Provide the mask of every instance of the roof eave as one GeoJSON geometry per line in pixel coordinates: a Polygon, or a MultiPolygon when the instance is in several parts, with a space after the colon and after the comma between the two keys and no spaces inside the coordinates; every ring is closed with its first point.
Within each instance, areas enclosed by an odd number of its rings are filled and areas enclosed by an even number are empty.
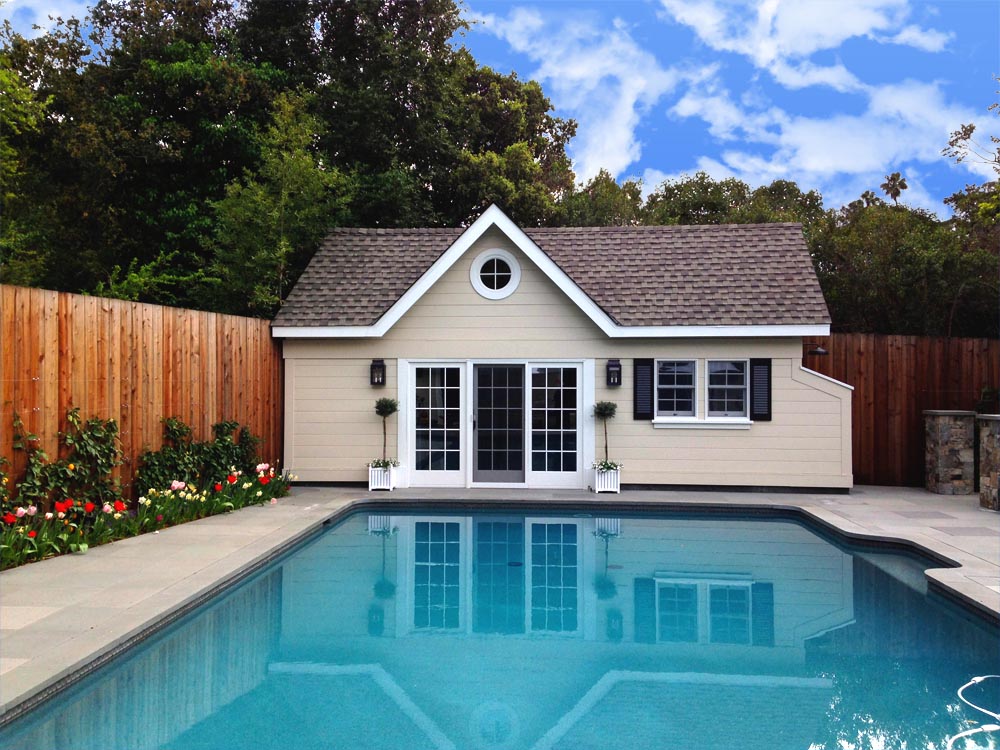
{"type": "MultiPolygon", "coordinates": [[[[829,336],[830,324],[793,324],[787,325],[639,326],[612,326],[611,330],[606,332],[609,338],[617,339],[656,338],[794,338],[821,336],[829,336]]],[[[380,321],[372,326],[272,326],[272,337],[296,339],[325,338],[382,338],[391,326],[380,321]]]]}

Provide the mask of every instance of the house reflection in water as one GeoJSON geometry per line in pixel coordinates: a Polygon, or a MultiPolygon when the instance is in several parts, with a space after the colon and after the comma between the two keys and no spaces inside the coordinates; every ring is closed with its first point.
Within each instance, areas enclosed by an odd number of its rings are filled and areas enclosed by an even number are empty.
{"type": "Polygon", "coordinates": [[[389,638],[464,637],[503,635],[602,642],[659,643],[675,657],[704,661],[733,648],[770,663],[801,664],[807,639],[853,621],[852,556],[794,522],[668,519],[513,517],[485,516],[357,516],[284,565],[282,648],[320,648],[332,638],[355,638],[369,634],[369,611],[373,605],[383,611],[381,635],[389,638]],[[394,577],[392,595],[382,600],[376,595],[384,542],[387,577],[394,577]],[[754,655],[748,649],[769,647],[754,655]]]}
{"type": "Polygon", "coordinates": [[[432,747],[604,747],[608,721],[615,722],[618,737],[655,733],[660,742],[694,742],[700,726],[719,725],[719,717],[737,705],[743,717],[730,739],[741,747],[773,747],[780,715],[795,714],[794,729],[807,746],[831,699],[831,683],[806,671],[806,642],[853,621],[852,556],[793,522],[474,515],[354,517],[284,566],[280,663],[272,665],[272,674],[321,677],[342,694],[353,696],[363,682],[381,685],[388,702],[379,715],[405,716],[423,728],[432,747]],[[394,594],[382,600],[374,594],[382,572],[383,543],[394,594]],[[684,715],[684,721],[664,721],[667,716],[684,715]]]}

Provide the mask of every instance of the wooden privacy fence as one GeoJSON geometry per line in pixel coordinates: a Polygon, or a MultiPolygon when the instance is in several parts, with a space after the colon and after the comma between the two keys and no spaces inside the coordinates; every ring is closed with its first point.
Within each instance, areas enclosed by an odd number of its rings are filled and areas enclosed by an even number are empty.
{"type": "MultiPolygon", "coordinates": [[[[809,339],[808,344],[818,343],[830,353],[826,356],[805,356],[803,363],[807,367],[854,386],[853,403],[853,468],[855,483],[862,484],[923,486],[924,482],[924,409],[974,410],[985,387],[995,389],[1000,385],[1000,340],[944,338],[846,333],[809,339]]],[[[995,398],[990,408],[997,408],[995,398]]]]}
{"type": "Polygon", "coordinates": [[[282,457],[283,374],[280,347],[270,336],[269,321],[37,289],[0,285],[0,455],[12,461],[12,476],[19,477],[25,466],[25,452],[13,450],[13,418],[19,415],[27,431],[40,437],[40,446],[52,459],[59,455],[58,432],[67,430],[66,412],[78,406],[83,416],[117,420],[125,463],[119,475],[125,484],[132,481],[140,452],[162,446],[162,417],[176,417],[192,427],[194,440],[210,439],[212,423],[235,420],[264,440],[260,452],[267,461],[282,457]]]}

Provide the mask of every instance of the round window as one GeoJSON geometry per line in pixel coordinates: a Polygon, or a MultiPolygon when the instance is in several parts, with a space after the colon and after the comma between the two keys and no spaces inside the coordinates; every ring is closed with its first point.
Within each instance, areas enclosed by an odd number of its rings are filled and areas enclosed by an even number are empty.
{"type": "Polygon", "coordinates": [[[482,296],[489,299],[502,299],[512,294],[517,288],[520,278],[520,267],[513,255],[507,251],[495,249],[486,251],[478,256],[472,264],[470,279],[477,292],[482,296]]]}

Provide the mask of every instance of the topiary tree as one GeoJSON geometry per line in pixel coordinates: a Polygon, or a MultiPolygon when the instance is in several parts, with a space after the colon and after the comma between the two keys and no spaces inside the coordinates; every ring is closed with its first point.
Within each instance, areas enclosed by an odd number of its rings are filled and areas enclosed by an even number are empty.
{"type": "Polygon", "coordinates": [[[383,442],[382,461],[386,463],[387,459],[386,453],[387,447],[387,419],[398,411],[399,406],[396,400],[388,397],[384,397],[377,400],[375,406],[375,413],[382,418],[383,424],[383,442]]]}
{"type": "Polygon", "coordinates": [[[616,416],[617,408],[617,404],[613,402],[603,401],[595,403],[594,410],[594,415],[596,419],[600,419],[603,423],[604,435],[605,462],[609,462],[608,447],[607,422],[616,416]]]}

